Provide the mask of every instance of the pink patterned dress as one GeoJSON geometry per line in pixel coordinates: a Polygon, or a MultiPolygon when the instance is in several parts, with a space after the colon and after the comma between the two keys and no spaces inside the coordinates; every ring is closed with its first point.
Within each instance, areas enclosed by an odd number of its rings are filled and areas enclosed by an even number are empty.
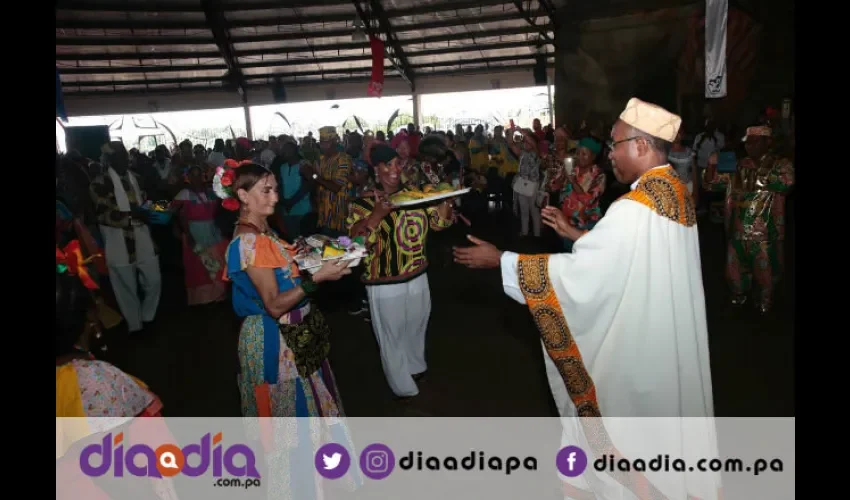
{"type": "Polygon", "coordinates": [[[223,301],[226,297],[226,286],[220,278],[224,265],[224,254],[228,242],[224,240],[214,221],[215,214],[220,202],[212,192],[197,192],[185,188],[174,198],[173,207],[179,210],[179,217],[194,241],[194,246],[190,246],[189,239],[185,231],[182,238],[183,258],[188,304],[195,305],[223,301]]]}
{"type": "MultiPolygon", "coordinates": [[[[112,498],[91,478],[81,472],[78,459],[80,443],[87,443],[107,432],[132,432],[138,422],[137,417],[152,417],[150,423],[144,424],[145,432],[154,432],[168,442],[174,440],[161,421],[154,421],[161,416],[162,402],[144,383],[107,362],[96,360],[88,354],[80,353],[63,361],[57,360],[56,373],[56,468],[57,500],[72,500],[83,498],[94,500],[108,500],[112,498]]],[[[150,491],[160,500],[176,500],[177,496],[170,479],[160,479],[149,482],[150,491]]]]}

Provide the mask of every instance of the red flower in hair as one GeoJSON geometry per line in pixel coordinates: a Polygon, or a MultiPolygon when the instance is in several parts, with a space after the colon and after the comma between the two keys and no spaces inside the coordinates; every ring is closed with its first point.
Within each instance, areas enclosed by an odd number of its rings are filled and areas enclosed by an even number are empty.
{"type": "Polygon", "coordinates": [[[222,174],[221,179],[221,184],[226,187],[232,185],[235,178],[235,171],[228,169],[222,174]]]}
{"type": "Polygon", "coordinates": [[[253,161],[249,159],[238,161],[231,159],[226,159],[222,166],[231,169],[238,168],[243,165],[253,163],[253,161]]]}
{"type": "Polygon", "coordinates": [[[228,198],[224,200],[223,199],[222,206],[226,209],[231,211],[235,211],[238,210],[239,206],[239,202],[234,198],[228,198]]]}

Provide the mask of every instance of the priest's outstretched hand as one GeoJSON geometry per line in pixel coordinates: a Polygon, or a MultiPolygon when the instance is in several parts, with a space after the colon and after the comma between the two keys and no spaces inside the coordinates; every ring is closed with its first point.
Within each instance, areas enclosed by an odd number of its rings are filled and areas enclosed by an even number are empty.
{"type": "Polygon", "coordinates": [[[564,214],[559,208],[548,206],[543,206],[545,207],[541,210],[542,222],[546,225],[554,229],[557,234],[563,238],[568,238],[569,224],[564,214]]]}
{"type": "Polygon", "coordinates": [[[558,207],[546,206],[541,211],[542,223],[554,229],[557,234],[563,238],[567,238],[574,241],[578,240],[586,231],[580,230],[571,225],[564,213],[558,207]]]}
{"type": "Polygon", "coordinates": [[[500,267],[500,263],[502,252],[492,244],[477,238],[471,235],[467,235],[467,239],[475,245],[468,247],[453,247],[455,262],[474,269],[483,269],[496,268],[500,267]]]}

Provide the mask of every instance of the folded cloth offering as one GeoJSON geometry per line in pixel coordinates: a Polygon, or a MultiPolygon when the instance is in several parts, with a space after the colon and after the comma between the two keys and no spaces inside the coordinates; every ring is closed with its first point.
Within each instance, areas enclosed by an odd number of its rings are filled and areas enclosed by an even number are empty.
{"type": "Polygon", "coordinates": [[[337,239],[333,239],[319,235],[315,235],[306,238],[303,244],[296,243],[296,253],[295,260],[301,270],[305,270],[312,273],[322,266],[323,261],[338,260],[349,261],[349,267],[355,267],[366,254],[365,242],[361,237],[360,241],[344,236],[337,239]]]}

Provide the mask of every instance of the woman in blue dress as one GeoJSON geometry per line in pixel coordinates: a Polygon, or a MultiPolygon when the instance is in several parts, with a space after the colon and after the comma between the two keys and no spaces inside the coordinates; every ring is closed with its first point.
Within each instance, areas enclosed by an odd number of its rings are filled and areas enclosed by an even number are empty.
{"type": "Polygon", "coordinates": [[[237,164],[230,160],[216,177],[214,187],[228,209],[238,208],[239,216],[233,238],[226,251],[226,280],[233,282],[232,301],[236,315],[244,318],[240,334],[239,353],[241,367],[240,384],[243,416],[277,417],[314,416],[343,416],[342,406],[327,358],[329,350],[329,329],[322,314],[309,299],[321,282],[337,280],[352,271],[343,263],[336,261],[328,262],[310,278],[301,275],[294,259],[294,248],[269,228],[266,218],[273,214],[279,197],[275,177],[269,169],[253,163],[237,164]]]}
{"type": "Polygon", "coordinates": [[[232,282],[232,302],[236,314],[243,319],[238,349],[241,370],[238,380],[244,417],[321,417],[325,418],[261,419],[249,434],[260,431],[269,467],[271,482],[267,490],[285,498],[321,498],[321,482],[312,465],[315,450],[322,440],[350,443],[344,424],[340,420],[344,415],[341,399],[327,357],[329,350],[329,329],[323,315],[309,299],[321,282],[337,280],[351,272],[346,263],[328,262],[310,277],[301,275],[294,259],[294,248],[268,227],[267,218],[273,214],[279,197],[277,182],[271,171],[254,163],[229,160],[218,171],[213,182],[215,193],[224,200],[223,207],[239,212],[234,236],[226,251],[225,279],[232,282]]]}

